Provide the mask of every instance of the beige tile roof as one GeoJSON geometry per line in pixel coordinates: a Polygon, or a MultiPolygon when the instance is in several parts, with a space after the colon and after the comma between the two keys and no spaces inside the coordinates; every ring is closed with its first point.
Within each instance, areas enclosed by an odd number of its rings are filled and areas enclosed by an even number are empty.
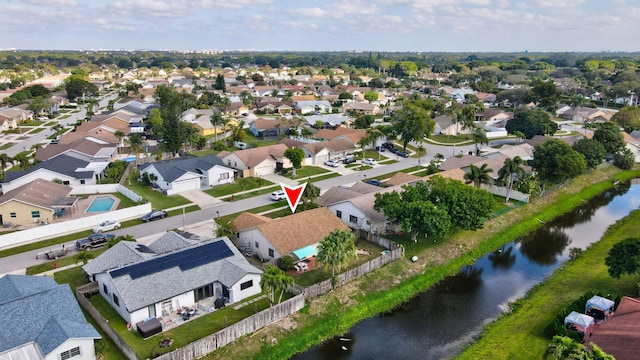
{"type": "Polygon", "coordinates": [[[362,129],[355,129],[343,127],[339,127],[334,130],[328,129],[321,129],[316,133],[316,137],[322,139],[326,139],[330,140],[342,136],[346,137],[355,144],[362,138],[366,136],[366,130],[362,129]],[[354,139],[358,139],[355,142],[354,139]]]}
{"type": "Polygon", "coordinates": [[[322,150],[326,148],[334,152],[346,151],[351,150],[355,150],[355,145],[351,141],[344,139],[335,139],[337,140],[322,141],[314,143],[308,143],[303,146],[308,149],[312,154],[316,154],[322,150]]]}
{"type": "Polygon", "coordinates": [[[12,200],[18,201],[45,208],[51,208],[52,206],[59,198],[68,196],[72,189],[71,187],[64,185],[41,179],[37,179],[10,191],[0,196],[0,205],[12,200]]]}
{"type": "Polygon", "coordinates": [[[265,160],[269,158],[275,159],[279,159],[283,157],[284,153],[287,148],[285,144],[277,144],[269,146],[239,150],[234,152],[247,166],[252,168],[261,163],[265,160]]]}
{"type": "Polygon", "coordinates": [[[422,180],[422,177],[416,175],[404,173],[402,172],[397,172],[397,173],[386,181],[385,182],[386,185],[390,185],[392,186],[397,185],[401,185],[414,182],[421,180],[422,180]]]}
{"type": "Polygon", "coordinates": [[[257,226],[261,232],[281,254],[288,254],[295,250],[321,242],[329,233],[335,230],[351,230],[327,208],[323,207],[295,214],[267,223],[257,226]]]}
{"type": "Polygon", "coordinates": [[[235,218],[232,222],[233,226],[236,231],[240,231],[250,229],[262,224],[270,222],[274,220],[265,216],[255,214],[247,212],[244,212],[235,218]]]}
{"type": "Polygon", "coordinates": [[[455,168],[453,169],[452,169],[433,174],[422,177],[425,181],[434,176],[440,176],[444,178],[448,178],[461,181],[461,182],[465,183],[466,181],[464,177],[466,173],[465,171],[459,168],[455,168]]]}
{"type": "Polygon", "coordinates": [[[464,155],[461,157],[452,157],[448,158],[441,164],[440,169],[443,170],[448,170],[465,167],[480,161],[484,160],[485,158],[472,155],[464,155]]]}

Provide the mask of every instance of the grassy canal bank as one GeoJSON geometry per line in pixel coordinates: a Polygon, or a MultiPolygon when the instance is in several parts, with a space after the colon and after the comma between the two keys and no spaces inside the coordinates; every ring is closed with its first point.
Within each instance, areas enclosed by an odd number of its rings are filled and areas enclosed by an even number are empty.
{"type": "Polygon", "coordinates": [[[457,273],[462,266],[473,263],[476,259],[500,246],[537,229],[541,224],[573,209],[587,199],[591,198],[611,187],[615,179],[626,180],[640,175],[640,171],[620,172],[611,166],[607,166],[573,180],[567,185],[530,204],[511,211],[486,223],[484,228],[475,232],[461,231],[451,235],[418,255],[419,261],[414,263],[404,260],[389,265],[356,281],[339,288],[328,294],[312,301],[299,313],[240,340],[209,355],[206,359],[238,358],[283,359],[333,336],[342,334],[359,321],[392,309],[427,289],[446,276],[457,273]]]}

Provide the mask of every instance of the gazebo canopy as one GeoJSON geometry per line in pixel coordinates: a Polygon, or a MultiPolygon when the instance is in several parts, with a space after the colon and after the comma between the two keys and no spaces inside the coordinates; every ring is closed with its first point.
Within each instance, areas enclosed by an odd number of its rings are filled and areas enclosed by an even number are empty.
{"type": "Polygon", "coordinates": [[[573,324],[581,326],[585,329],[596,323],[593,317],[573,311],[564,319],[564,325],[573,324]]]}
{"type": "Polygon", "coordinates": [[[615,305],[615,302],[606,298],[595,295],[590,299],[586,302],[585,311],[586,313],[590,308],[595,308],[601,310],[605,312],[612,312],[615,305]]]}
{"type": "Polygon", "coordinates": [[[293,251],[293,254],[300,260],[302,260],[317,254],[317,249],[314,245],[310,245],[293,251]]]}

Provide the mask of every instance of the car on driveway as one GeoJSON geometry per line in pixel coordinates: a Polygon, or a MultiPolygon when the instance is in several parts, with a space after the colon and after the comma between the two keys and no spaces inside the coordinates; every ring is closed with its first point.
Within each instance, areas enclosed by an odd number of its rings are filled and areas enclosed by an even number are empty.
{"type": "Polygon", "coordinates": [[[76,249],[79,251],[86,250],[90,250],[96,248],[102,247],[108,244],[108,242],[116,237],[114,234],[109,234],[93,233],[86,238],[76,241],[76,249]]]}
{"type": "Polygon", "coordinates": [[[283,190],[278,190],[273,192],[272,192],[270,196],[271,200],[276,201],[283,200],[287,197],[286,196],[283,190]]]}
{"type": "Polygon", "coordinates": [[[143,222],[147,222],[159,219],[161,219],[167,216],[167,212],[163,210],[152,210],[151,212],[146,214],[141,217],[141,221],[143,222]]]}
{"type": "Polygon", "coordinates": [[[342,160],[344,164],[346,164],[355,163],[356,161],[355,157],[351,156],[350,157],[346,157],[342,160]]]}
{"type": "Polygon", "coordinates": [[[330,159],[324,162],[325,165],[332,167],[338,167],[339,165],[338,161],[330,159]]]}
{"type": "Polygon", "coordinates": [[[395,154],[404,158],[408,158],[409,156],[409,154],[407,152],[403,151],[399,151],[395,154]]]}
{"type": "Polygon", "coordinates": [[[372,185],[381,187],[382,185],[381,181],[376,179],[372,179],[365,181],[365,183],[372,185]]]}
{"type": "Polygon", "coordinates": [[[110,220],[106,221],[105,221],[98,225],[94,227],[93,227],[92,231],[95,233],[101,233],[107,231],[116,230],[121,227],[121,225],[119,221],[110,220]]]}
{"type": "Polygon", "coordinates": [[[372,165],[376,165],[377,163],[375,159],[369,158],[364,158],[362,161],[363,164],[372,165]]]}

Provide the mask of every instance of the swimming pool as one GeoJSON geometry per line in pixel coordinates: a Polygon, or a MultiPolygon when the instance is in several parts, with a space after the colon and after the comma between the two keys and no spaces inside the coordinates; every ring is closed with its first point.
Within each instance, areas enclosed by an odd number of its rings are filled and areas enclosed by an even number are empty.
{"type": "Polygon", "coordinates": [[[106,211],[110,210],[115,200],[110,197],[103,196],[105,197],[96,197],[90,205],[87,210],[87,212],[99,212],[106,211]]]}
{"type": "Polygon", "coordinates": [[[122,160],[122,161],[127,162],[132,162],[136,161],[136,157],[128,157],[123,159],[122,160]]]}

